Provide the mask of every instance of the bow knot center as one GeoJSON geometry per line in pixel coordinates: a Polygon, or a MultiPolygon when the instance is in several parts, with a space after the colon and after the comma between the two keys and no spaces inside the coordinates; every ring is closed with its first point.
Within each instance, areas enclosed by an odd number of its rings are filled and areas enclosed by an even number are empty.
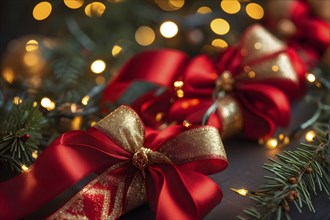
{"type": "Polygon", "coordinates": [[[221,91],[229,92],[232,91],[235,79],[234,81],[234,79],[229,71],[224,71],[218,78],[216,81],[216,91],[220,92],[221,91]]]}
{"type": "Polygon", "coordinates": [[[133,156],[133,165],[139,169],[142,170],[149,164],[148,155],[149,154],[153,152],[151,149],[143,147],[141,147],[133,156]]]}

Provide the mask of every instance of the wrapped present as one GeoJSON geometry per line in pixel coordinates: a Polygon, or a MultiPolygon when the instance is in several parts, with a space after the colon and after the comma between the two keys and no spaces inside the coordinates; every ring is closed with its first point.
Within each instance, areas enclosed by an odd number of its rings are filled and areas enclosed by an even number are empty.
{"type": "MultiPolygon", "coordinates": [[[[197,56],[189,61],[176,79],[171,78],[172,84],[164,88],[154,89],[136,99],[130,99],[129,103],[133,106],[148,126],[160,128],[172,123],[181,123],[185,120],[193,124],[208,124],[219,128],[223,137],[232,135],[243,130],[246,137],[253,139],[271,136],[274,132],[277,126],[287,126],[290,119],[290,104],[289,100],[301,97],[304,93],[304,79],[306,68],[303,62],[293,50],[284,44],[259,25],[254,25],[245,32],[238,46],[221,53],[218,59],[214,61],[206,55],[197,56]]],[[[103,96],[103,100],[114,100],[114,96],[106,92],[103,96]]],[[[109,83],[108,89],[116,87],[116,83],[109,83]]],[[[128,100],[128,96],[117,100],[128,100]]],[[[162,64],[158,68],[163,69],[162,64]]],[[[159,76],[155,71],[155,77],[159,76]]],[[[119,74],[123,74],[122,70],[119,74]]]]}
{"type": "Polygon", "coordinates": [[[145,128],[140,119],[132,109],[126,106],[122,106],[97,123],[94,127],[86,131],[72,131],[64,134],[57,139],[43,152],[35,163],[27,171],[16,177],[0,184],[0,219],[16,219],[25,217],[32,219],[117,219],[124,213],[148,201],[151,207],[156,213],[156,219],[199,219],[206,215],[212,208],[220,202],[222,195],[220,188],[210,179],[206,176],[222,171],[227,165],[226,155],[218,132],[215,128],[207,126],[198,127],[172,126],[161,132],[145,128]]]}
{"type": "Polygon", "coordinates": [[[330,45],[330,1],[326,0],[319,1],[311,0],[292,0],[282,1],[272,0],[267,3],[267,11],[266,24],[270,27],[277,33],[288,40],[288,44],[297,49],[306,62],[310,64],[311,67],[320,60],[320,57],[330,45]]]}

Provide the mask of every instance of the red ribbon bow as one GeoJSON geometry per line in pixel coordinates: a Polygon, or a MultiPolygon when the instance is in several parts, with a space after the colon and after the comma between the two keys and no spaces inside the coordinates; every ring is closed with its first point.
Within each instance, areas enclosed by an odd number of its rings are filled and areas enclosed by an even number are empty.
{"type": "MultiPolygon", "coordinates": [[[[227,162],[225,153],[218,132],[213,127],[205,127],[190,129],[179,126],[170,127],[162,132],[150,130],[144,131],[144,127],[138,116],[129,108],[124,106],[119,108],[86,132],[82,131],[73,131],[64,134],[51,144],[41,155],[32,167],[26,172],[6,182],[0,183],[0,219],[15,219],[25,217],[29,215],[39,219],[38,213],[41,207],[52,202],[55,197],[62,196],[62,200],[71,198],[68,202],[53,214],[49,219],[61,219],[69,217],[86,217],[90,219],[117,218],[123,213],[145,201],[144,184],[145,184],[148,200],[158,219],[199,219],[206,215],[222,198],[222,193],[218,186],[205,175],[214,174],[226,168],[227,162]],[[68,195],[63,192],[91,174],[99,171],[103,172],[76,195],[68,195]]],[[[55,211],[54,207],[50,207],[48,215],[55,211]]]]}

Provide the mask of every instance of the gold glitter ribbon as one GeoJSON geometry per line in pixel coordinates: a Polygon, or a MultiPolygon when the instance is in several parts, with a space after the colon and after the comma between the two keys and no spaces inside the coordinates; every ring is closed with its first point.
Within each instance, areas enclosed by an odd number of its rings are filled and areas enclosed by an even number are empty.
{"type": "Polygon", "coordinates": [[[84,200],[98,196],[103,198],[95,202],[95,207],[100,207],[100,219],[117,219],[120,215],[141,205],[146,202],[146,190],[144,180],[144,174],[146,166],[154,164],[165,163],[171,163],[179,165],[195,161],[214,158],[217,158],[226,160],[226,154],[218,130],[212,127],[206,126],[185,131],[166,141],[156,150],[152,150],[144,146],[144,126],[139,117],[132,109],[126,106],[121,106],[96,124],[95,127],[103,132],[116,144],[132,154],[132,160],[124,161],[117,164],[111,167],[87,185],[77,194],[68,201],[62,208],[52,215],[49,219],[87,219],[84,209],[84,200]],[[124,175],[120,176],[114,174],[113,171],[126,166],[134,166],[138,168],[125,191],[125,184],[128,178],[124,175]],[[116,188],[116,191],[109,191],[109,188],[116,188]],[[112,205],[112,210],[109,209],[111,203],[112,205]],[[76,207],[78,203],[80,208],[76,207]]]}

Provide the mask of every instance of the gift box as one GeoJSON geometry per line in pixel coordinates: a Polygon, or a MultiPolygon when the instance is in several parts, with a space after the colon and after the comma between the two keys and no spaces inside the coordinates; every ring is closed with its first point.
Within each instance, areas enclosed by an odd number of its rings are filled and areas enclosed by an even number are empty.
{"type": "MultiPolygon", "coordinates": [[[[113,90],[117,85],[125,85],[124,78],[134,79],[131,74],[134,66],[140,68],[139,63],[146,54],[142,53],[128,61],[115,79],[110,82],[103,95],[103,104],[108,101],[131,104],[148,126],[161,129],[171,124],[181,123],[186,121],[192,124],[207,124],[217,127],[224,138],[238,133],[242,131],[247,138],[254,139],[270,137],[278,126],[288,126],[290,119],[290,101],[301,97],[304,93],[306,67],[304,63],[293,49],[288,47],[282,42],[276,38],[260,25],[253,25],[246,30],[238,46],[229,48],[220,54],[216,61],[206,55],[199,55],[188,61],[184,59],[180,61],[180,74],[172,74],[173,71],[169,71],[166,85],[162,84],[163,87],[149,90],[138,97],[132,97],[129,91],[131,87],[127,86],[117,97],[118,92],[113,90]]],[[[162,75],[157,74],[156,68],[152,69],[155,74],[145,73],[154,77],[167,78],[161,61],[157,61],[158,68],[162,70],[162,75]]],[[[164,51],[156,51],[158,57],[164,51]]],[[[153,78],[147,82],[157,83],[153,78]]],[[[166,60],[165,54],[161,59],[166,60]]]]}
{"type": "Polygon", "coordinates": [[[215,128],[207,126],[198,127],[172,126],[160,132],[146,128],[137,114],[130,108],[126,106],[121,106],[87,131],[71,131],[60,136],[42,153],[38,159],[27,171],[16,177],[0,184],[0,219],[9,219],[27,218],[36,219],[46,218],[51,219],[117,219],[124,213],[148,201],[151,207],[156,213],[156,219],[200,219],[221,201],[222,193],[219,187],[210,179],[206,176],[222,171],[227,165],[226,155],[218,132],[215,128]]]}

